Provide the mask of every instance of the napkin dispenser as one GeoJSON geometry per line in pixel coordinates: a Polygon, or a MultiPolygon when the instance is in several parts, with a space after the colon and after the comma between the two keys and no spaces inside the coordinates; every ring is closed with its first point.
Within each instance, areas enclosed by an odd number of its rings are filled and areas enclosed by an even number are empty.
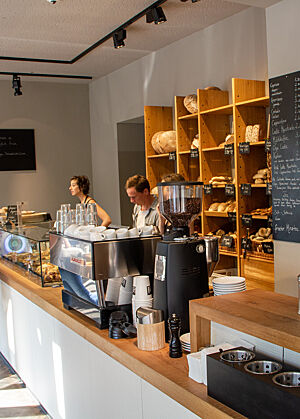
{"type": "Polygon", "coordinates": [[[137,345],[140,350],[151,351],[162,349],[165,345],[165,323],[163,319],[163,312],[164,311],[146,307],[141,307],[136,310],[137,320],[137,345]]]}

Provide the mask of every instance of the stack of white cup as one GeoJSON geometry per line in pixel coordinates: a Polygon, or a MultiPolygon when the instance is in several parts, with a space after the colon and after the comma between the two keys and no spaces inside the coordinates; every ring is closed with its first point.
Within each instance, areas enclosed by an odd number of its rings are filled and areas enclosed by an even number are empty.
{"type": "Polygon", "coordinates": [[[133,279],[133,285],[132,306],[133,320],[133,324],[136,325],[136,310],[140,307],[148,307],[152,308],[153,304],[153,300],[151,292],[149,276],[134,276],[133,279]]]}
{"type": "Polygon", "coordinates": [[[116,278],[109,278],[108,280],[106,293],[105,300],[108,301],[113,302],[114,304],[118,304],[120,289],[123,278],[122,277],[118,277],[116,278]]]}

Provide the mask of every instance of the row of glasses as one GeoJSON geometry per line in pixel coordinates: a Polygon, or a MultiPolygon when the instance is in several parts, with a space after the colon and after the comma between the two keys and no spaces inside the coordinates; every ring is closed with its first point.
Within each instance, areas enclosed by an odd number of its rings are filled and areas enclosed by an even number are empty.
{"type": "Polygon", "coordinates": [[[95,203],[83,204],[85,203],[78,203],[75,210],[71,208],[71,204],[62,204],[60,208],[56,213],[56,231],[62,234],[68,226],[74,224],[82,226],[85,225],[90,225],[97,226],[97,208],[95,203]]]}

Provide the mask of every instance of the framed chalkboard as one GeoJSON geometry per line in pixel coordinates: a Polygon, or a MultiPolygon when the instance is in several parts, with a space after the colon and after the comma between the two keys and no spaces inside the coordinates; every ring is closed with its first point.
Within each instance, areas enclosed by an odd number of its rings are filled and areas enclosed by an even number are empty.
{"type": "Polygon", "coordinates": [[[300,242],[300,71],[293,73],[270,79],[269,84],[270,88],[271,116],[272,170],[272,191],[273,213],[273,231],[274,239],[283,241],[294,242],[300,242]]]}
{"type": "Polygon", "coordinates": [[[0,129],[0,171],[32,170],[36,170],[35,144],[34,137],[34,129],[0,129]]]}

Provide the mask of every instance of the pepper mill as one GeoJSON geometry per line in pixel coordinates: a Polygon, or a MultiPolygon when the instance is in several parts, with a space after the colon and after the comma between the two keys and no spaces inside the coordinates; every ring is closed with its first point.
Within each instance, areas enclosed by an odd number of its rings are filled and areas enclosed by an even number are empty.
{"type": "Polygon", "coordinates": [[[170,331],[169,353],[170,358],[177,358],[182,357],[182,348],[181,343],[179,337],[180,325],[180,321],[179,317],[175,314],[173,314],[168,318],[168,323],[170,331]]]}

